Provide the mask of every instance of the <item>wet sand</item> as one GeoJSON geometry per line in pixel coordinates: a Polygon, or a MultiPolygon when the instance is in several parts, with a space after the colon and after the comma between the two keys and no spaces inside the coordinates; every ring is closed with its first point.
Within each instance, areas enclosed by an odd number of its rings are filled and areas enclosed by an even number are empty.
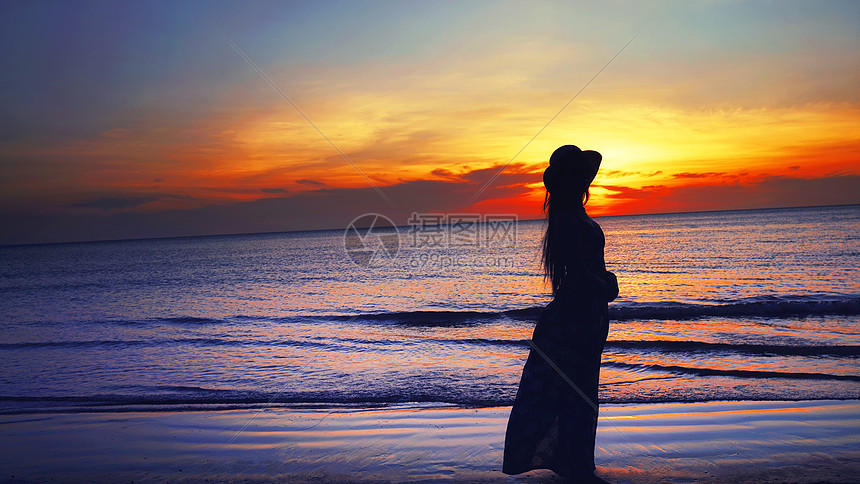
{"type": "MultiPolygon", "coordinates": [[[[90,413],[19,413],[0,416],[0,482],[422,482],[563,482],[548,470],[510,477],[500,473],[505,427],[510,407],[482,408],[401,406],[373,409],[276,408],[192,411],[125,411],[90,413]]],[[[855,482],[860,473],[860,400],[842,401],[773,402],[724,402],[669,404],[602,405],[596,455],[599,475],[611,482],[855,482]]]]}

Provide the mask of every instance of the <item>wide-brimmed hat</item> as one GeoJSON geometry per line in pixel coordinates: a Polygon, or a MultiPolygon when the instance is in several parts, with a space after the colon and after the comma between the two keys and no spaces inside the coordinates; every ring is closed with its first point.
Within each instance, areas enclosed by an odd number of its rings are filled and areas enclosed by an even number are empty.
{"type": "Polygon", "coordinates": [[[603,157],[599,152],[591,150],[584,151],[573,145],[565,145],[555,150],[549,160],[549,167],[544,171],[543,179],[546,189],[550,193],[575,189],[576,185],[587,187],[592,182],[598,171],[603,157]]]}

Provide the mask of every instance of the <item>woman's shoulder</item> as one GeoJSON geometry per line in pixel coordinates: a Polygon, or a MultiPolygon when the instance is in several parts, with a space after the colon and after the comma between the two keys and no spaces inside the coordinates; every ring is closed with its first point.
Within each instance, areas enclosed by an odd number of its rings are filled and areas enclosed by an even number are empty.
{"type": "Polygon", "coordinates": [[[576,230],[578,232],[582,232],[591,229],[602,230],[597,222],[592,219],[585,211],[584,209],[579,209],[577,210],[566,210],[556,215],[560,218],[557,219],[561,226],[576,230]]]}

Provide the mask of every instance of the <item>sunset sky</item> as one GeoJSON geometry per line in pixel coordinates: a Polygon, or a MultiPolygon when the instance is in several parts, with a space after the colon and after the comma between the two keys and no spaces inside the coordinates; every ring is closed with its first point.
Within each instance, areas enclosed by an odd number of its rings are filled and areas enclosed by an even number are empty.
{"type": "Polygon", "coordinates": [[[0,244],[276,231],[343,227],[364,212],[379,212],[404,225],[412,211],[514,213],[525,219],[539,217],[543,193],[540,176],[551,151],[564,143],[597,150],[605,157],[589,203],[590,214],[603,215],[860,203],[860,2],[719,2],[555,2],[403,1],[381,2],[72,2],[6,1],[0,4],[0,222],[3,228],[0,244]],[[233,41],[390,200],[390,204],[230,45],[233,41]],[[632,38],[630,45],[469,205],[469,200],[632,38]]]}

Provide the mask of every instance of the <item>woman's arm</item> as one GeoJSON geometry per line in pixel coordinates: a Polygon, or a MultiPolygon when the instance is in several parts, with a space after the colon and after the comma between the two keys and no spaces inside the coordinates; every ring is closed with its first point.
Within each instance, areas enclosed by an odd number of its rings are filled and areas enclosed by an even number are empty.
{"type": "Polygon", "coordinates": [[[619,292],[616,276],[611,272],[605,270],[601,255],[590,254],[588,246],[584,239],[587,228],[584,221],[572,214],[570,218],[565,221],[565,238],[571,242],[571,250],[565,253],[565,264],[569,271],[573,273],[568,275],[578,279],[584,286],[608,301],[612,301],[617,297],[619,292]],[[594,257],[600,260],[589,260],[594,257]]]}

